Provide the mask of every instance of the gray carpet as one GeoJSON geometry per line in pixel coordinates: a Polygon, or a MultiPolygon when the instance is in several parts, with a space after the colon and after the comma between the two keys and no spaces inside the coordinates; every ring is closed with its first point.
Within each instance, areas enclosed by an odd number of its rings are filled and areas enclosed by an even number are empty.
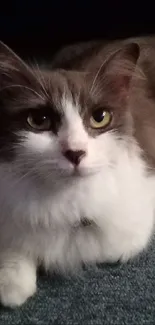
{"type": "Polygon", "coordinates": [[[0,307],[0,325],[63,325],[116,325],[132,325],[155,324],[155,239],[148,251],[133,261],[125,265],[116,264],[114,265],[102,265],[95,269],[91,267],[85,269],[80,277],[76,278],[64,278],[56,276],[48,277],[43,274],[39,276],[38,283],[38,293],[32,298],[21,308],[11,310],[0,307]]]}

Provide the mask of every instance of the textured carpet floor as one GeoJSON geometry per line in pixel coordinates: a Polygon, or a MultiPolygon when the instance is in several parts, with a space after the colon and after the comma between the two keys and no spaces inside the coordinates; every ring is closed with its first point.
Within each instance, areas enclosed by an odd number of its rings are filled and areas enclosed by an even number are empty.
{"type": "Polygon", "coordinates": [[[91,267],[86,269],[80,277],[76,278],[63,278],[55,276],[51,277],[41,275],[38,280],[38,293],[32,298],[21,308],[11,310],[0,307],[0,325],[83,325],[132,325],[155,324],[155,240],[147,253],[143,253],[139,258],[125,265],[102,265],[95,269],[91,267]]]}

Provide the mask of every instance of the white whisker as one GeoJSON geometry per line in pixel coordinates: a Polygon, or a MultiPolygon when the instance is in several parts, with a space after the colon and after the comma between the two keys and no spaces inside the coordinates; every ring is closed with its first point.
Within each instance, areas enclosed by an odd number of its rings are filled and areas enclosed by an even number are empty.
{"type": "Polygon", "coordinates": [[[101,71],[101,70],[107,61],[107,59],[105,59],[100,66],[93,80],[91,87],[89,91],[90,94],[93,92],[97,79],[101,71]]]}
{"type": "Polygon", "coordinates": [[[35,65],[37,72],[35,75],[35,76],[37,80],[40,84],[48,100],[49,98],[49,94],[47,93],[45,80],[42,72],[37,62],[35,62],[35,65]]]}
{"type": "Polygon", "coordinates": [[[45,99],[38,93],[38,92],[31,88],[30,87],[18,84],[14,84],[16,85],[11,85],[1,88],[0,91],[1,92],[7,89],[14,88],[22,88],[30,91],[34,93],[35,95],[43,100],[45,99]]]}

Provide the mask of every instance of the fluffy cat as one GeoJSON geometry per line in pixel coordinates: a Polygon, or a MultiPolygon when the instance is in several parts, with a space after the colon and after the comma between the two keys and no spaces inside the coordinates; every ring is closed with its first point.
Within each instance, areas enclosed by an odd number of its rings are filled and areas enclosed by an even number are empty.
{"type": "Polygon", "coordinates": [[[0,43],[0,209],[0,299],[3,305],[12,307],[19,306],[36,292],[36,270],[41,263],[45,269],[65,271],[75,270],[83,263],[89,263],[125,261],[142,251],[149,242],[153,231],[155,183],[153,168],[155,161],[155,145],[153,140],[155,125],[155,103],[153,83],[150,83],[153,63],[149,71],[149,56],[139,42],[128,41],[96,46],[79,54],[77,59],[75,54],[71,65],[71,57],[64,68],[58,59],[53,62],[53,68],[29,67],[4,44],[0,43]],[[70,61],[70,67],[66,66],[70,61]]]}

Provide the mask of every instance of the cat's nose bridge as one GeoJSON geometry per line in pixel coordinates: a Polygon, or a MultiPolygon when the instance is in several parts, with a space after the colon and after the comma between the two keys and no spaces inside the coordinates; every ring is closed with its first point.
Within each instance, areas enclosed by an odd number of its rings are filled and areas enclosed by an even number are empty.
{"type": "Polygon", "coordinates": [[[62,151],[72,150],[73,151],[82,151],[80,150],[87,152],[87,143],[84,141],[70,141],[63,139],[65,140],[61,141],[61,145],[62,151]]]}
{"type": "Polygon", "coordinates": [[[72,136],[62,138],[61,141],[61,145],[62,151],[72,150],[73,151],[82,151],[80,150],[87,152],[88,142],[87,144],[87,139],[85,139],[81,134],[81,138],[80,136],[78,137],[70,137],[72,136]]]}
{"type": "Polygon", "coordinates": [[[70,129],[62,133],[61,132],[60,138],[60,142],[62,150],[63,151],[71,150],[74,151],[78,151],[82,150],[86,152],[87,152],[88,142],[88,138],[86,132],[81,129],[82,130],[74,129],[70,130],[70,129]]]}
{"type": "Polygon", "coordinates": [[[59,140],[61,147],[62,152],[69,150],[76,152],[81,151],[87,152],[88,142],[88,135],[84,127],[82,120],[77,111],[73,110],[72,106],[71,105],[71,110],[69,110],[69,106],[66,112],[65,118],[62,124],[58,134],[59,140]]]}

